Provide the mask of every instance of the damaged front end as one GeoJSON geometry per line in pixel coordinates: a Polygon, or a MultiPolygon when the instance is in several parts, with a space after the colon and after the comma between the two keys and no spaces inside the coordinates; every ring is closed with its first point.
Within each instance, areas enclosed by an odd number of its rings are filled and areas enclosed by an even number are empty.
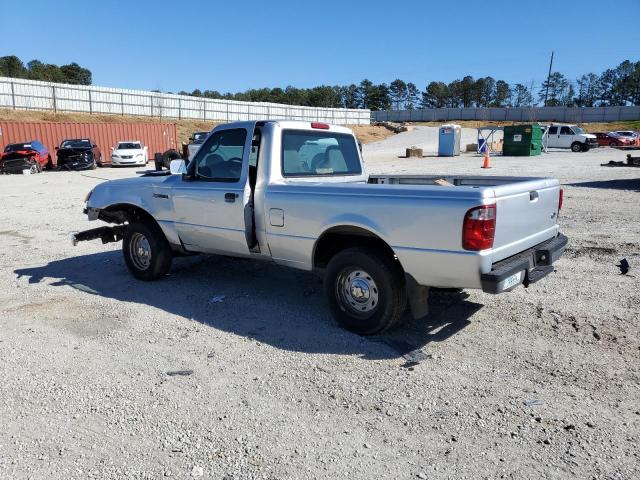
{"type": "MultiPolygon", "coordinates": [[[[104,226],[79,232],[74,232],[69,235],[72,245],[75,246],[80,242],[101,239],[103,244],[121,241],[127,226],[126,222],[131,220],[129,212],[120,210],[112,211],[108,211],[101,209],[88,207],[83,211],[87,216],[89,221],[100,220],[110,223],[117,224],[113,226],[104,226]]],[[[92,192],[90,192],[85,200],[87,202],[92,192]]]]}
{"type": "Polygon", "coordinates": [[[57,164],[59,169],[74,170],[84,170],[96,168],[96,164],[94,156],[90,149],[84,150],[69,148],[59,149],[57,154],[58,156],[57,164]]]}
{"type": "Polygon", "coordinates": [[[77,232],[70,234],[70,240],[75,247],[80,241],[88,241],[100,238],[103,244],[120,241],[123,238],[126,225],[119,225],[111,227],[104,226],[80,232],[77,232]]]}
{"type": "Polygon", "coordinates": [[[37,173],[41,170],[39,165],[32,152],[31,154],[22,152],[14,152],[2,156],[0,167],[0,172],[8,174],[21,174],[24,170],[28,170],[31,173],[37,173]]]}

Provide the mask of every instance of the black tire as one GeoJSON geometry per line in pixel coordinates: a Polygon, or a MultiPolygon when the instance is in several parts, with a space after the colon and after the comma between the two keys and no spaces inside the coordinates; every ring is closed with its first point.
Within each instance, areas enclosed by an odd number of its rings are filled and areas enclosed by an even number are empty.
{"type": "Polygon", "coordinates": [[[46,164],[46,170],[50,171],[54,169],[54,167],[51,156],[49,154],[48,159],[48,160],[46,164]]]}
{"type": "Polygon", "coordinates": [[[341,251],[330,260],[326,270],[324,282],[324,291],[332,315],[342,327],[361,335],[371,335],[382,332],[396,323],[402,316],[405,310],[407,297],[404,276],[400,267],[392,258],[380,251],[370,248],[355,247],[341,251]],[[356,291],[362,297],[358,300],[353,295],[354,289],[354,281],[362,281],[365,287],[355,286],[356,291]]]}
{"type": "Polygon", "coordinates": [[[619,143],[618,142],[614,140],[615,141],[611,141],[609,144],[610,147],[615,147],[619,146],[619,143]]]}
{"type": "Polygon", "coordinates": [[[122,247],[124,259],[128,269],[135,278],[147,281],[155,280],[164,276],[169,272],[172,261],[172,251],[169,244],[160,228],[156,225],[149,222],[134,222],[129,224],[125,230],[122,247]],[[142,247],[144,251],[147,246],[149,255],[135,254],[137,247],[142,247]],[[144,241],[148,242],[143,246],[144,241]],[[147,262],[143,261],[147,258],[147,262]]]}
{"type": "Polygon", "coordinates": [[[571,146],[571,151],[574,152],[578,152],[582,151],[583,145],[579,142],[574,142],[571,146]]]}

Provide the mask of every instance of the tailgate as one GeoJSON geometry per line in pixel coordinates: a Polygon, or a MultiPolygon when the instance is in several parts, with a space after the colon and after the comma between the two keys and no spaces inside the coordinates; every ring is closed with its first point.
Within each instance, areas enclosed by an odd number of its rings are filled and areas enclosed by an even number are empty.
{"type": "Polygon", "coordinates": [[[558,231],[557,220],[560,190],[559,182],[555,179],[538,179],[529,181],[500,185],[494,187],[496,202],[496,227],[494,245],[492,252],[492,262],[496,262],[521,252],[555,236],[558,231]]]}

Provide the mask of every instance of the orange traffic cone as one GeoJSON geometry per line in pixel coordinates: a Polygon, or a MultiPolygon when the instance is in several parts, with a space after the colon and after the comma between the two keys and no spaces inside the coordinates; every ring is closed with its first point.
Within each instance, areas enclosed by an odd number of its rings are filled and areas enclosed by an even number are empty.
{"type": "Polygon", "coordinates": [[[490,160],[489,147],[487,143],[485,143],[485,152],[483,164],[481,168],[487,169],[492,167],[490,165],[490,160]]]}

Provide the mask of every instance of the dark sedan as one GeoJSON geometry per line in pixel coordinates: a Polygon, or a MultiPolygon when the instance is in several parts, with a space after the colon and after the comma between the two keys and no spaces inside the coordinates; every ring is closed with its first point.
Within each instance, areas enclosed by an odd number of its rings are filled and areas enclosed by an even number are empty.
{"type": "Polygon", "coordinates": [[[101,151],[91,139],[66,139],[62,141],[59,147],[56,147],[57,155],[57,165],[59,169],[78,170],[95,169],[97,165],[102,163],[101,151]]]}

